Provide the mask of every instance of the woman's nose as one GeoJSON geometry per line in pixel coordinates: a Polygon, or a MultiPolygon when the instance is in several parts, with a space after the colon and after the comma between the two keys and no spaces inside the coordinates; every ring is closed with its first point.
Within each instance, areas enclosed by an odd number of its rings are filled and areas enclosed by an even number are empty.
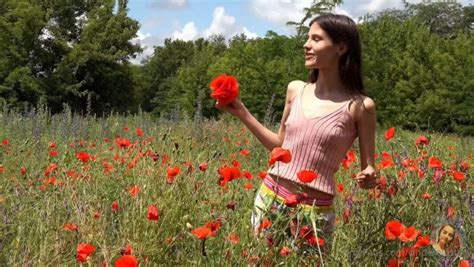
{"type": "Polygon", "coordinates": [[[305,48],[309,48],[307,49],[311,48],[309,46],[309,40],[308,40],[304,43],[303,47],[305,48]]]}

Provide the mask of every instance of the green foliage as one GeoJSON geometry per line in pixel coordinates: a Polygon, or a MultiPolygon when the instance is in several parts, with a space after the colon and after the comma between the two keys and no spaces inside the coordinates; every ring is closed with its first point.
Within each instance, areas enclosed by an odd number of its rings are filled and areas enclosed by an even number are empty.
{"type": "Polygon", "coordinates": [[[60,111],[63,102],[68,102],[75,110],[84,111],[88,97],[93,110],[98,113],[111,110],[126,111],[135,107],[133,81],[128,61],[129,57],[140,51],[139,46],[131,44],[130,40],[135,37],[139,24],[127,16],[126,1],[71,1],[62,3],[51,1],[17,1],[10,0],[3,3],[2,15],[0,19],[0,51],[0,97],[5,98],[10,106],[16,106],[26,103],[36,105],[40,97],[44,95],[53,111],[60,111]]]}
{"type": "Polygon", "coordinates": [[[415,17],[402,19],[390,13],[385,13],[375,19],[367,21],[361,25],[360,30],[362,35],[365,67],[364,74],[369,93],[375,100],[378,106],[378,120],[385,125],[399,125],[408,129],[417,129],[453,132],[462,129],[463,134],[473,134],[468,126],[474,125],[474,118],[472,114],[473,104],[474,74],[473,70],[474,52],[473,40],[470,33],[458,32],[455,38],[445,38],[440,35],[431,33],[430,29],[419,22],[419,18],[415,17]]]}
{"type": "MultiPolygon", "coordinates": [[[[137,66],[130,65],[128,60],[140,52],[140,47],[131,43],[139,27],[138,23],[127,15],[127,1],[109,0],[57,2],[53,1],[1,0],[0,5],[0,102],[11,108],[23,108],[26,104],[37,105],[40,99],[45,99],[52,112],[59,112],[67,102],[74,110],[83,112],[89,110],[100,115],[111,111],[136,112],[139,107],[158,116],[173,117],[215,118],[220,115],[209,95],[209,82],[220,73],[235,75],[239,81],[242,100],[254,115],[267,124],[277,123],[282,114],[287,84],[293,80],[306,80],[308,70],[304,68],[303,47],[308,20],[318,14],[329,12],[343,1],[315,1],[304,10],[305,15],[299,22],[289,22],[297,28],[296,36],[283,36],[270,31],[263,37],[248,39],[244,34],[228,40],[221,36],[188,41],[166,39],[163,45],[156,47],[153,55],[137,66]]],[[[472,26],[474,22],[474,7],[449,3],[407,4],[402,10],[389,10],[376,14],[367,14],[359,24],[363,50],[363,67],[364,81],[369,95],[376,101],[378,122],[384,126],[397,125],[406,128],[473,135],[474,85],[474,47],[472,35],[472,26]]]]}

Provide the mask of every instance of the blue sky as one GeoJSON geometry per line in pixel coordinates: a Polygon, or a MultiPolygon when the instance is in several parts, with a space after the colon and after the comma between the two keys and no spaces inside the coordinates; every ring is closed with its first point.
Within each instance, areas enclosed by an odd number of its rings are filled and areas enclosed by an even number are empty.
{"type": "MultiPolygon", "coordinates": [[[[202,37],[207,37],[212,34],[224,34],[228,39],[236,34],[244,33],[250,37],[264,36],[267,31],[271,30],[280,34],[289,35],[294,34],[294,28],[285,25],[288,20],[297,21],[302,18],[303,8],[311,5],[312,0],[223,0],[219,1],[213,0],[129,0],[129,16],[139,21],[141,26],[137,37],[132,42],[139,43],[145,51],[131,62],[137,63],[153,53],[153,46],[162,45],[166,38],[192,40],[202,37]]],[[[391,8],[403,8],[402,0],[345,0],[343,5],[339,6],[334,12],[349,15],[355,20],[367,13],[372,13],[391,8]]],[[[474,4],[473,0],[457,0],[464,5],[474,4]]],[[[421,2],[421,0],[408,0],[413,3],[421,2]]]]}

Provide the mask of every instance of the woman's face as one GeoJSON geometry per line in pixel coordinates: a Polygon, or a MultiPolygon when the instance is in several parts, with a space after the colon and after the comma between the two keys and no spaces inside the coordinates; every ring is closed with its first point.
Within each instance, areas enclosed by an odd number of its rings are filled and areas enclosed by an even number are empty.
{"type": "Polygon", "coordinates": [[[304,45],[305,55],[305,66],[311,69],[315,68],[319,69],[328,68],[337,68],[338,59],[340,54],[342,55],[342,52],[345,52],[343,47],[340,45],[334,45],[330,38],[325,31],[321,28],[317,22],[314,22],[311,26],[308,33],[308,39],[304,45]]]}
{"type": "Polygon", "coordinates": [[[445,244],[449,243],[454,238],[455,230],[454,228],[448,225],[444,226],[446,227],[443,227],[440,233],[439,240],[439,242],[443,242],[445,244]]]}

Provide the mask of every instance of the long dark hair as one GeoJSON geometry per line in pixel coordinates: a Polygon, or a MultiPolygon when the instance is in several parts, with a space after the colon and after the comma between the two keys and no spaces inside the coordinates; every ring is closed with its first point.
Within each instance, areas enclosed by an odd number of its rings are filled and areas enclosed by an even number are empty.
{"type": "MultiPolygon", "coordinates": [[[[311,20],[309,24],[310,27],[315,22],[328,34],[334,44],[344,43],[347,47],[347,51],[340,57],[339,64],[339,71],[341,80],[345,88],[351,96],[358,95],[362,95],[367,96],[362,79],[362,70],[361,47],[359,33],[355,22],[350,18],[344,15],[334,14],[323,14],[311,20]]],[[[311,84],[317,81],[319,73],[319,69],[312,69],[309,74],[308,79],[311,84]]]]}
{"type": "Polygon", "coordinates": [[[445,250],[445,254],[448,255],[453,255],[457,253],[461,247],[461,243],[460,238],[456,230],[456,227],[453,225],[449,223],[446,223],[439,229],[438,234],[436,238],[436,243],[439,243],[439,240],[442,230],[447,226],[451,227],[454,231],[453,239],[447,244],[446,245],[445,250]]]}

